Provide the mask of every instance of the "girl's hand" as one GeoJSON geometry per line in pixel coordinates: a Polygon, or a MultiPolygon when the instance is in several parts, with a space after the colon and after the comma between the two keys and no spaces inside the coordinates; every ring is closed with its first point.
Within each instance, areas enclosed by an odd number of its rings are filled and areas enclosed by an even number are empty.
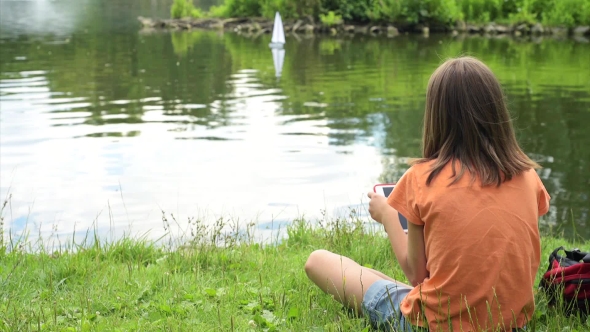
{"type": "Polygon", "coordinates": [[[389,209],[393,209],[387,202],[387,198],[378,194],[373,192],[369,192],[368,197],[370,198],[369,207],[369,212],[372,218],[379,223],[383,223],[383,216],[389,209]]]}

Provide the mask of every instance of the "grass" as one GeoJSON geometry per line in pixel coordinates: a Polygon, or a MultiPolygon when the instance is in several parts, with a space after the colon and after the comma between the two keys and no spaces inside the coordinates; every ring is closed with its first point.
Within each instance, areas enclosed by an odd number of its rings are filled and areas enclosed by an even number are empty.
{"type": "MultiPolygon", "coordinates": [[[[389,245],[381,231],[373,230],[356,217],[345,220],[319,221],[314,227],[304,220],[295,220],[287,230],[288,238],[266,245],[255,242],[252,237],[254,224],[248,224],[243,232],[223,231],[228,224],[223,219],[210,226],[191,219],[186,226],[191,240],[164,245],[165,239],[150,241],[140,238],[123,238],[107,244],[89,235],[83,243],[71,243],[51,252],[45,249],[46,243],[28,244],[24,241],[10,240],[0,247],[0,330],[5,331],[368,331],[365,321],[350,314],[309,282],[303,270],[304,261],[313,250],[323,248],[344,254],[367,266],[381,270],[397,279],[405,281],[405,277],[395,262],[389,245]]],[[[590,327],[590,319],[564,317],[558,310],[547,308],[543,295],[537,294],[538,309],[530,325],[532,331],[587,331],[590,327]]],[[[545,269],[548,255],[557,246],[588,248],[588,243],[572,243],[553,237],[542,237],[543,255],[538,278],[545,269]]],[[[164,215],[165,229],[169,219],[164,215]]]]}

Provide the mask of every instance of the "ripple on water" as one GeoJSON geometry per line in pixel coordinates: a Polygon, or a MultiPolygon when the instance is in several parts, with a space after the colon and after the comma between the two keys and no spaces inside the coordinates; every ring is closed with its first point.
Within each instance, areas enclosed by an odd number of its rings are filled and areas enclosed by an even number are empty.
{"type": "Polygon", "coordinates": [[[186,104],[182,105],[177,105],[178,108],[191,109],[200,109],[207,108],[207,105],[201,104],[186,104]]]}
{"type": "Polygon", "coordinates": [[[6,87],[2,88],[2,92],[3,94],[7,94],[20,95],[20,97],[24,98],[27,97],[22,95],[33,94],[46,93],[51,92],[49,88],[44,86],[42,87],[33,86],[27,85],[22,85],[20,86],[6,87]]]}
{"type": "Polygon", "coordinates": [[[126,105],[134,102],[136,101],[130,100],[114,100],[109,102],[112,104],[117,105],[126,105]]]}
{"type": "Polygon", "coordinates": [[[164,109],[164,105],[144,105],[143,104],[142,109],[147,112],[154,111],[163,111],[164,109]]]}
{"type": "MultiPolygon", "coordinates": [[[[0,89],[12,88],[27,87],[32,87],[45,86],[49,84],[43,77],[33,77],[35,78],[12,79],[6,79],[0,80],[0,89]]],[[[12,92],[4,90],[8,93],[12,92]]]]}
{"type": "Polygon", "coordinates": [[[304,101],[303,106],[307,107],[318,108],[324,108],[329,106],[330,105],[326,103],[310,102],[305,102],[304,101]]]}

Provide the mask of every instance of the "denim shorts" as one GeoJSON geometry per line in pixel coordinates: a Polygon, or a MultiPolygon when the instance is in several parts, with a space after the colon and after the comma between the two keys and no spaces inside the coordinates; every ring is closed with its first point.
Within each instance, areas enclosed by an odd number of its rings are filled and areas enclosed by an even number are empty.
{"type": "Polygon", "coordinates": [[[404,332],[417,331],[427,331],[427,329],[411,325],[402,314],[400,310],[400,305],[402,301],[412,289],[412,288],[397,284],[387,280],[379,280],[371,285],[363,297],[362,308],[364,314],[369,320],[372,326],[379,330],[404,332]]]}
{"type": "MultiPolygon", "coordinates": [[[[373,328],[380,330],[402,332],[409,332],[428,331],[427,328],[411,325],[402,314],[400,310],[400,304],[407,295],[413,288],[408,287],[386,280],[379,280],[371,285],[363,297],[362,308],[364,314],[369,320],[373,328]]],[[[526,327],[512,329],[512,332],[522,332],[527,331],[526,327]]]]}

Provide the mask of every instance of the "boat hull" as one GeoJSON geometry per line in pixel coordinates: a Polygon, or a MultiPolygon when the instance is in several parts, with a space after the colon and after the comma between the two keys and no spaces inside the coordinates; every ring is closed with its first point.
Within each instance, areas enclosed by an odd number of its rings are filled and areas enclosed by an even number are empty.
{"type": "Polygon", "coordinates": [[[271,42],[269,45],[270,48],[278,49],[282,49],[284,48],[284,44],[282,43],[275,43],[271,42]]]}

